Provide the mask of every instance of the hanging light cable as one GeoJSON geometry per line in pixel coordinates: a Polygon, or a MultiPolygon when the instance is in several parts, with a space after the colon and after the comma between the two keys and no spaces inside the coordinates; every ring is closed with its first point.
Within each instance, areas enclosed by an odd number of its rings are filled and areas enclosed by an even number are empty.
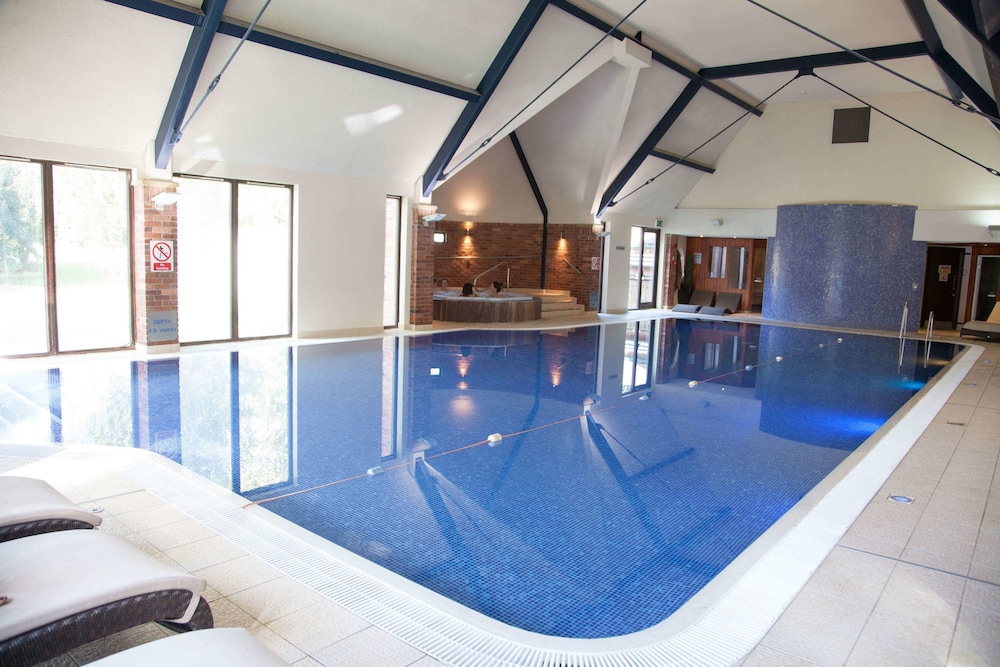
{"type": "Polygon", "coordinates": [[[243,36],[219,72],[214,78],[191,113],[183,123],[180,128],[175,130],[174,135],[170,142],[172,144],[179,142],[184,132],[199,110],[207,98],[214,90],[220,81],[222,76],[233,60],[240,49],[256,26],[271,0],[266,0],[252,22],[245,31],[243,36]]]}
{"type": "Polygon", "coordinates": [[[691,151],[665,169],[621,197],[612,199],[607,206],[611,207],[645,187],[681,163],[685,161],[702,148],[720,136],[756,110],[798,78],[804,75],[804,72],[799,72],[791,79],[755,105],[691,151]]]}
{"type": "Polygon", "coordinates": [[[959,108],[987,119],[995,123],[1000,123],[1000,119],[981,111],[970,103],[954,99],[880,63],[827,37],[816,31],[762,4],[756,0],[745,0],[751,4],[793,25],[857,58],[942,99],[959,108]]]}
{"type": "Polygon", "coordinates": [[[518,111],[506,122],[456,165],[450,172],[442,174],[442,179],[447,179],[451,172],[458,169],[482,150],[532,105],[546,93],[601,44],[607,37],[611,35],[640,8],[649,0],[641,0],[635,7],[611,28],[572,64],[532,99],[518,111]]]}

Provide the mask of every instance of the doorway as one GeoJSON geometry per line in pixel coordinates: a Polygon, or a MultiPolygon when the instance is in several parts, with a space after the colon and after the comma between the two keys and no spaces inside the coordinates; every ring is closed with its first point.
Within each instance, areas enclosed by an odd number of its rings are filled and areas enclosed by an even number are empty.
{"type": "Polygon", "coordinates": [[[925,326],[931,313],[934,313],[935,325],[941,328],[946,327],[955,330],[957,323],[965,248],[930,246],[927,250],[927,261],[925,270],[924,291],[921,313],[921,321],[925,326]]]}
{"type": "Polygon", "coordinates": [[[659,232],[654,229],[649,229],[639,226],[633,226],[631,232],[628,309],[632,310],[654,308],[656,299],[656,277],[658,273],[659,259],[659,232]]]}
{"type": "Polygon", "coordinates": [[[977,262],[975,288],[973,302],[972,320],[987,320],[997,302],[998,287],[1000,287],[1000,255],[980,255],[977,262]]]}

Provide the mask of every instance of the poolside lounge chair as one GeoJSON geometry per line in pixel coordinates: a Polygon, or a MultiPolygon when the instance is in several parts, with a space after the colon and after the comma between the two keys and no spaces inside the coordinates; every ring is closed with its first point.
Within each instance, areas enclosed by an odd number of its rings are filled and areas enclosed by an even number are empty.
{"type": "Polygon", "coordinates": [[[715,299],[715,294],[713,291],[705,290],[695,290],[692,294],[691,298],[689,302],[691,304],[706,307],[712,307],[715,299]]]}
{"type": "Polygon", "coordinates": [[[176,570],[140,550],[122,538],[96,530],[68,530],[31,536],[0,543],[0,593],[9,599],[0,606],[0,663],[6,667],[35,664],[100,638],[152,621],[180,631],[213,627],[212,612],[200,593],[205,587],[205,580],[176,570]]]}
{"type": "Polygon", "coordinates": [[[90,667],[133,667],[138,664],[144,667],[217,667],[221,665],[237,665],[241,667],[286,667],[290,665],[258,642],[245,628],[216,628],[175,635],[137,646],[90,663],[90,667]]]}
{"type": "Polygon", "coordinates": [[[718,294],[716,300],[715,307],[724,309],[724,314],[734,313],[739,310],[741,295],[741,293],[723,292],[718,294]]]}
{"type": "Polygon", "coordinates": [[[1000,340],[1000,303],[996,303],[988,317],[985,321],[976,320],[964,323],[960,331],[960,337],[970,336],[989,341],[1000,340]]]}
{"type": "Polygon", "coordinates": [[[0,542],[43,533],[72,529],[91,529],[101,524],[101,517],[80,508],[46,482],[41,480],[26,477],[10,476],[0,476],[0,542]]]}

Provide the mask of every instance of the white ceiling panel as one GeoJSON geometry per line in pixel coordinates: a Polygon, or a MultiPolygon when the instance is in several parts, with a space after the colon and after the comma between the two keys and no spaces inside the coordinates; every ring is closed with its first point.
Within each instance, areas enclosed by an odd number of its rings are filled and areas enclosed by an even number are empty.
{"type": "Polygon", "coordinates": [[[5,0],[0,8],[0,134],[63,143],[92,146],[133,152],[142,151],[154,135],[168,98],[190,31],[189,27],[97,0],[5,0]]]}
{"type": "Polygon", "coordinates": [[[645,160],[635,174],[626,184],[616,201],[615,206],[606,210],[612,212],[653,218],[664,217],[677,206],[706,173],[660,159],[651,157],[645,160]],[[648,179],[655,179],[652,184],[646,185],[648,179]]]}
{"type": "MultiPolygon", "coordinates": [[[[367,0],[360,2],[341,0],[297,0],[291,2],[271,1],[258,24],[268,29],[344,51],[353,53],[468,88],[476,88],[525,7],[525,0],[484,0],[401,2],[397,0],[367,0]]],[[[249,24],[261,9],[265,0],[229,0],[224,15],[249,24]]]]}
{"type": "Polygon", "coordinates": [[[685,110],[657,145],[659,149],[677,156],[686,157],[703,164],[712,166],[741,128],[750,114],[711,91],[702,88],[695,96],[685,110]]]}
{"type": "MultiPolygon", "coordinates": [[[[190,157],[345,174],[411,180],[427,166],[428,159],[441,144],[465,103],[429,91],[251,43],[246,43],[186,130],[176,150],[190,157]]],[[[191,106],[191,111],[238,41],[222,35],[215,40],[191,106]]]]}

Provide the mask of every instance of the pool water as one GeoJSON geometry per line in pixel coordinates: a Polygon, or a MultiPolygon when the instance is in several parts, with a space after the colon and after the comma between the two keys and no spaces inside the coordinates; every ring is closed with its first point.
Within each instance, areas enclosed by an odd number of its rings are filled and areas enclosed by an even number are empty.
{"type": "Polygon", "coordinates": [[[957,353],[958,347],[790,328],[685,320],[653,320],[552,331],[472,331],[311,345],[253,347],[237,352],[192,352],[156,361],[78,361],[60,368],[0,376],[0,440],[14,442],[80,442],[144,448],[160,453],[298,525],[469,608],[518,628],[561,637],[595,638],[630,634],[661,622],[697,593],[868,438],[957,353]]]}

